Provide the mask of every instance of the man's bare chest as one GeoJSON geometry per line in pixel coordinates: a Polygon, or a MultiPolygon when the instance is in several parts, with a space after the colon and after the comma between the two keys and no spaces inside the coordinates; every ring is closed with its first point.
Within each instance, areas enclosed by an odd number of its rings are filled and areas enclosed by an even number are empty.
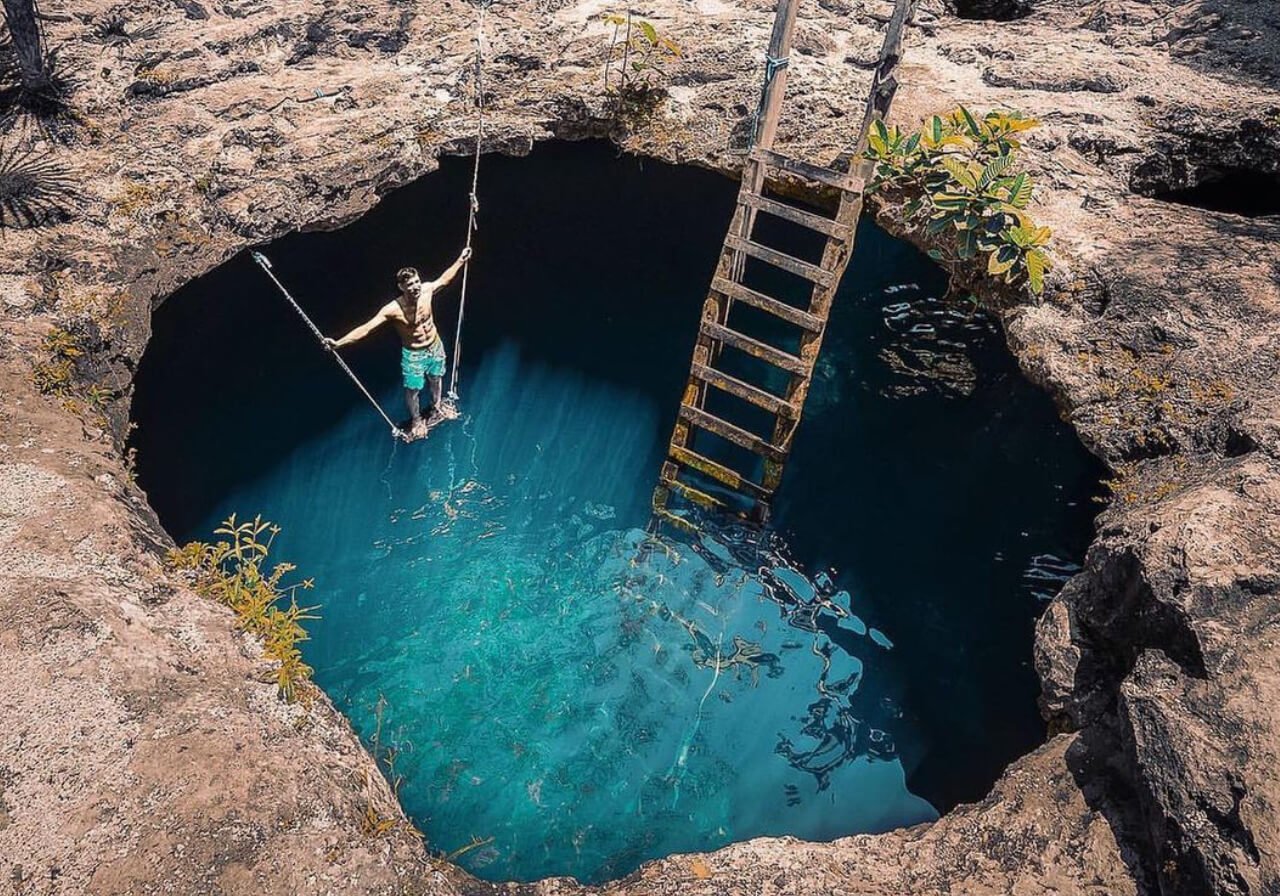
{"type": "Polygon", "coordinates": [[[415,307],[406,309],[402,300],[392,302],[388,310],[388,316],[391,321],[406,328],[416,330],[426,327],[434,326],[431,298],[430,293],[424,293],[415,307]]]}

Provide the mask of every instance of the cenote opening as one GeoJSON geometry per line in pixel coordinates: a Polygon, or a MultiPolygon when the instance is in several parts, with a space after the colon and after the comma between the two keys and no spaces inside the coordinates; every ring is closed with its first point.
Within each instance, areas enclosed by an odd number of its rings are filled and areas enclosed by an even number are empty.
{"type": "Polygon", "coordinates": [[[1196,186],[1152,191],[1150,195],[1156,199],[1205,209],[1250,217],[1280,216],[1280,173],[1269,173],[1236,168],[1206,169],[1199,172],[1196,186]]]}
{"type": "MultiPolygon", "coordinates": [[[[741,564],[717,542],[642,550],[649,499],[687,371],[700,306],[737,188],[716,174],[620,157],[608,145],[551,145],[524,159],[487,158],[464,342],[461,421],[440,427],[426,442],[400,446],[245,254],[182,289],[157,311],[134,402],[140,483],[175,540],[206,539],[227,514],[262,514],[284,526],[275,552],[315,580],[321,615],[304,650],[318,681],[367,739],[383,697],[382,743],[394,745],[403,804],[436,849],[448,853],[481,838],[459,863],[487,879],[529,879],[565,873],[593,882],[626,873],[647,859],[769,834],[821,839],[914,824],[985,793],[1006,763],[1044,740],[1031,657],[1034,618],[1085,551],[1099,471],[1043,395],[1021,378],[991,319],[940,301],[944,279],[925,257],[864,221],[768,536],[751,564],[741,564]]],[[[469,166],[461,158],[388,197],[367,216],[338,232],[297,234],[268,247],[277,272],[327,333],[346,331],[392,294],[396,269],[409,263],[434,274],[458,253],[465,219],[469,166]]],[[[390,408],[399,404],[398,345],[390,330],[346,353],[354,368],[390,408]]],[[[452,334],[457,288],[436,300],[443,333],[452,334]]]]}

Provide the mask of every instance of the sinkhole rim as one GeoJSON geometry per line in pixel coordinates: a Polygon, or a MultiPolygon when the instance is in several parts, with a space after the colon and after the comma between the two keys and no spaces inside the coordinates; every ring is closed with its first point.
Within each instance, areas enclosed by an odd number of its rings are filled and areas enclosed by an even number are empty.
{"type": "MultiPolygon", "coordinates": [[[[311,220],[291,225],[289,229],[273,235],[267,243],[254,243],[235,237],[236,250],[222,256],[216,264],[178,282],[151,302],[146,318],[149,322],[166,303],[186,287],[257,245],[264,245],[307,231],[337,232],[373,212],[385,194],[380,194],[374,204],[356,214],[340,218],[327,217],[322,210],[312,215],[311,220]]],[[[566,138],[558,134],[549,134],[532,142],[531,147],[557,143],[600,142],[634,157],[682,168],[708,170],[737,182],[740,174],[732,170],[676,161],[620,147],[612,138],[589,135],[579,138],[566,138]]],[[[477,877],[456,862],[428,852],[429,858],[481,883],[495,888],[512,885],[527,886],[560,878],[549,876],[530,883],[514,880],[492,881],[477,877]]],[[[1035,9],[1031,0],[994,0],[1003,7],[1015,7],[1018,14],[1001,17],[956,14],[968,20],[1013,21],[1030,15],[1035,9]]],[[[376,766],[377,762],[363,738],[356,734],[348,716],[335,703],[330,694],[317,684],[316,688],[335,715],[347,725],[364,756],[376,766]]],[[[1047,732],[1044,740],[1028,751],[1012,758],[985,791],[990,796],[1009,768],[1036,752],[1052,740],[1052,734],[1047,732]]],[[[778,842],[796,838],[792,835],[767,835],[731,842],[703,855],[714,856],[759,839],[778,842]]],[[[820,191],[798,191],[789,186],[788,194],[819,207],[829,205],[829,198],[820,191]]],[[[133,388],[141,360],[151,346],[153,333],[149,330],[129,371],[129,385],[133,388]]],[[[894,238],[905,242],[923,252],[925,248],[881,221],[874,209],[870,220],[894,238]]],[[[1000,346],[1016,363],[1018,356],[1009,340],[1001,316],[992,314],[1000,331],[1000,346]]],[[[409,188],[439,172],[437,167],[396,184],[391,193],[409,188]]],[[[638,870],[601,883],[586,885],[570,877],[577,886],[594,891],[638,874],[638,870]]],[[[1026,375],[1018,363],[1020,377],[1053,401],[1053,392],[1026,375]]],[[[509,152],[496,148],[483,154],[490,157],[525,158],[529,152],[509,152]]],[[[967,804],[960,803],[939,814],[937,821],[926,823],[929,827],[948,818],[967,804]]],[[[666,862],[681,854],[674,853],[644,861],[642,868],[666,862]]],[[[1071,434],[1090,456],[1097,458],[1074,425],[1071,434]]],[[[910,828],[894,828],[883,833],[860,836],[895,837],[910,828]]],[[[841,835],[833,840],[805,841],[821,847],[832,847],[835,840],[852,835],[841,835]]],[[[159,518],[149,496],[144,505],[156,523],[159,518]]],[[[470,153],[443,151],[441,155],[464,160],[470,153]]],[[[130,447],[127,434],[120,442],[122,461],[130,447]]],[[[127,426],[135,422],[131,405],[125,421],[127,426]]],[[[393,792],[397,807],[408,818],[398,795],[393,792]]],[[[162,523],[159,527],[167,539],[174,539],[162,523]]],[[[1099,537],[1095,533],[1090,538],[1090,548],[1099,537]]]]}

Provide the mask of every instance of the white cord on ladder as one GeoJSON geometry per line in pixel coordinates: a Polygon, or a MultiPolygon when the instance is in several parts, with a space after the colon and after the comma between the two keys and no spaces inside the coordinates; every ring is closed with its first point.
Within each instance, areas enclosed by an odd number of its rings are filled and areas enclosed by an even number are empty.
{"type": "Polygon", "coordinates": [[[329,348],[322,333],[275,275],[270,262],[262,252],[253,251],[252,257],[274,283],[288,302],[300,316],[312,332],[369,401],[390,427],[394,438],[406,438],[404,432],[395,424],[338,353],[329,348]]]}
{"type": "MultiPolygon", "coordinates": [[[[471,248],[479,209],[478,190],[478,181],[484,129],[484,98],[483,75],[484,51],[484,19],[486,8],[492,0],[478,0],[474,89],[477,114],[477,130],[471,189],[469,199],[470,206],[465,245],[467,249],[471,248]]],[[[470,259],[463,266],[459,308],[453,350],[448,397],[456,402],[459,396],[457,388],[461,349],[461,339],[467,293],[470,259]]]]}

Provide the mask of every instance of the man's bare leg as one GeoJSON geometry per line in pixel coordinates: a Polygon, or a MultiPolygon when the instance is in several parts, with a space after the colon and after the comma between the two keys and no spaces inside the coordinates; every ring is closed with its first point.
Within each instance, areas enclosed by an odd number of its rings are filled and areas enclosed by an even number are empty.
{"type": "Polygon", "coordinates": [[[405,401],[410,414],[410,428],[409,433],[411,437],[420,438],[426,435],[426,422],[421,416],[419,396],[419,390],[405,388],[405,401]]]}
{"type": "Polygon", "coordinates": [[[428,424],[433,424],[445,419],[453,419],[457,418],[457,412],[451,403],[445,402],[442,397],[443,387],[443,377],[433,376],[427,378],[432,397],[432,405],[428,417],[428,424]]]}

